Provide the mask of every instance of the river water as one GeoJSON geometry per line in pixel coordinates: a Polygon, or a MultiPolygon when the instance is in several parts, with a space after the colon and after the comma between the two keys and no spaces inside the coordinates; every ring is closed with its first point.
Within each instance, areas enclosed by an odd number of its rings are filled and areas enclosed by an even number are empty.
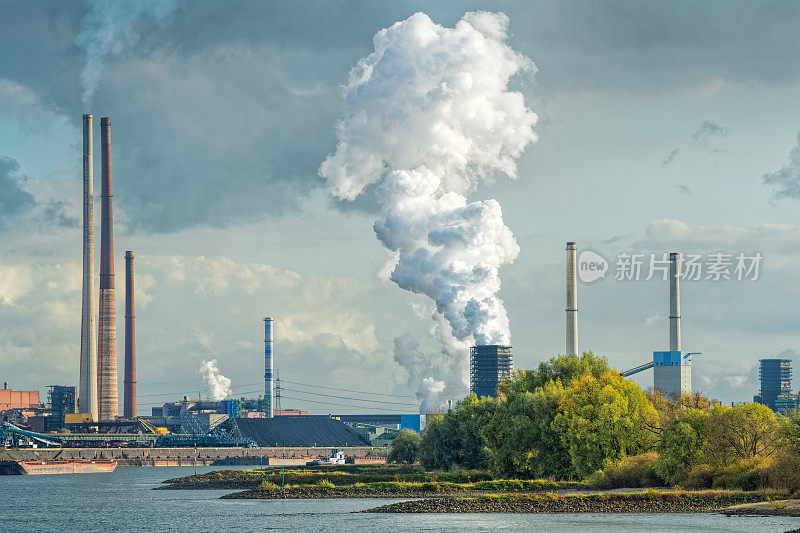
{"type": "MultiPolygon", "coordinates": [[[[547,532],[578,531],[623,533],[631,531],[708,532],[780,532],[800,528],[800,518],[728,517],[710,514],[569,514],[547,515],[497,514],[359,514],[355,512],[398,500],[354,499],[320,500],[220,500],[219,496],[231,491],[153,491],[163,480],[195,473],[193,467],[120,467],[110,474],[95,474],[32,476],[0,476],[0,531],[48,532],[83,531],[229,531],[244,532],[268,530],[310,532],[340,532],[367,531],[394,533],[402,531],[449,532],[476,531],[528,531],[547,532]]],[[[215,467],[198,467],[198,473],[210,471],[215,467]]]]}

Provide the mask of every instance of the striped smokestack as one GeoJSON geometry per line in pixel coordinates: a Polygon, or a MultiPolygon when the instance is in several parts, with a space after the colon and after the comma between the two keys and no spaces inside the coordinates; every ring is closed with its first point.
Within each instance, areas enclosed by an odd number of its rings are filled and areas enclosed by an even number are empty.
{"type": "Polygon", "coordinates": [[[576,246],[575,242],[567,242],[566,249],[566,319],[566,355],[578,354],[577,305],[577,289],[576,246]]]}
{"type": "Polygon", "coordinates": [[[273,362],[273,319],[270,317],[264,318],[265,330],[265,409],[267,418],[273,418],[274,414],[273,404],[274,400],[273,362]]]}
{"type": "Polygon", "coordinates": [[[95,324],[93,300],[94,296],[93,283],[94,279],[93,196],[93,159],[92,114],[84,114],[83,119],[83,268],[82,291],[80,368],[79,383],[79,412],[86,414],[91,414],[92,420],[98,420],[97,388],[97,355],[95,341],[95,324]]]}
{"type": "Polygon", "coordinates": [[[125,255],[126,265],[125,321],[125,343],[124,374],[124,400],[123,417],[130,419],[137,417],[136,377],[135,346],[135,323],[134,300],[134,251],[126,251],[125,255]]]}
{"type": "Polygon", "coordinates": [[[101,203],[101,241],[98,340],[98,412],[99,420],[114,420],[118,415],[118,392],[115,296],[113,233],[112,179],[110,157],[110,119],[104,116],[101,120],[101,168],[102,172],[101,203]]]}
{"type": "Polygon", "coordinates": [[[680,265],[680,254],[672,251],[669,255],[670,297],[670,313],[669,317],[670,323],[670,351],[681,351],[680,312],[680,298],[679,287],[680,265]]]}

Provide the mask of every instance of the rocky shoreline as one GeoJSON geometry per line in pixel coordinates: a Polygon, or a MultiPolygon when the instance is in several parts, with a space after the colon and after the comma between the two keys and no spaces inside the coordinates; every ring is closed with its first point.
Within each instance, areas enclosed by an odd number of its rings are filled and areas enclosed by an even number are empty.
{"type": "Polygon", "coordinates": [[[633,493],[574,495],[560,496],[556,494],[548,493],[535,495],[486,495],[478,497],[451,497],[432,498],[394,503],[362,511],[366,513],[688,513],[721,511],[729,507],[739,504],[763,501],[763,496],[755,493],[690,494],[662,493],[657,498],[648,493],[633,493]]]}
{"type": "Polygon", "coordinates": [[[281,489],[264,490],[252,489],[221,496],[221,499],[324,499],[347,498],[438,498],[451,496],[455,494],[462,496],[475,496],[486,493],[471,491],[454,493],[449,491],[428,490],[422,489],[405,489],[401,491],[382,490],[369,487],[358,487],[348,486],[331,488],[312,486],[292,487],[281,489]]]}

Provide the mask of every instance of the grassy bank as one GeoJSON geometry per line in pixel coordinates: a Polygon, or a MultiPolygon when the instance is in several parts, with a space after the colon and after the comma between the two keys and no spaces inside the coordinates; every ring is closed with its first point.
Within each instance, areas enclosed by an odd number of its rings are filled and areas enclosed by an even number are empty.
{"type": "Polygon", "coordinates": [[[278,468],[247,470],[221,470],[198,475],[167,480],[161,489],[218,489],[247,490],[248,494],[242,497],[274,497],[280,490],[280,497],[302,497],[293,495],[302,494],[314,497],[333,497],[329,494],[340,494],[392,496],[404,495],[500,492],[531,492],[583,488],[584,484],[578,482],[541,480],[494,480],[488,472],[463,470],[450,472],[425,472],[420,467],[405,465],[339,465],[327,467],[294,467],[283,470],[278,468]]]}

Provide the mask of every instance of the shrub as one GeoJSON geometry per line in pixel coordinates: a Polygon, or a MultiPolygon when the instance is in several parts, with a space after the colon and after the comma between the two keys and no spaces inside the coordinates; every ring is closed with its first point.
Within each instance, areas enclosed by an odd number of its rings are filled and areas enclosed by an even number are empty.
{"type": "Polygon", "coordinates": [[[404,463],[413,464],[417,459],[419,454],[421,438],[415,431],[408,429],[402,429],[389,445],[387,461],[395,463],[404,463]]]}
{"type": "Polygon", "coordinates": [[[769,459],[754,457],[749,459],[745,459],[725,467],[715,472],[714,479],[712,485],[713,488],[725,488],[731,490],[757,490],[759,483],[759,469],[769,464],[769,459]]]}
{"type": "Polygon", "coordinates": [[[658,458],[657,454],[653,452],[627,457],[620,460],[607,463],[604,469],[590,476],[588,483],[590,487],[599,489],[629,487],[644,487],[661,485],[661,481],[655,470],[655,463],[658,458]]]}
{"type": "Polygon", "coordinates": [[[279,489],[279,486],[269,481],[265,480],[262,480],[258,488],[262,491],[270,491],[279,489]]]}
{"type": "Polygon", "coordinates": [[[329,489],[330,488],[334,488],[335,486],[330,480],[326,479],[320,479],[317,483],[316,485],[317,487],[329,489]]]}
{"type": "Polygon", "coordinates": [[[793,492],[800,491],[800,457],[793,454],[783,453],[775,456],[771,464],[761,469],[760,474],[760,482],[762,486],[781,491],[793,492]]]}
{"type": "Polygon", "coordinates": [[[687,474],[683,484],[688,489],[694,490],[711,488],[714,480],[714,469],[709,465],[704,463],[695,466],[690,469],[687,474]]]}

